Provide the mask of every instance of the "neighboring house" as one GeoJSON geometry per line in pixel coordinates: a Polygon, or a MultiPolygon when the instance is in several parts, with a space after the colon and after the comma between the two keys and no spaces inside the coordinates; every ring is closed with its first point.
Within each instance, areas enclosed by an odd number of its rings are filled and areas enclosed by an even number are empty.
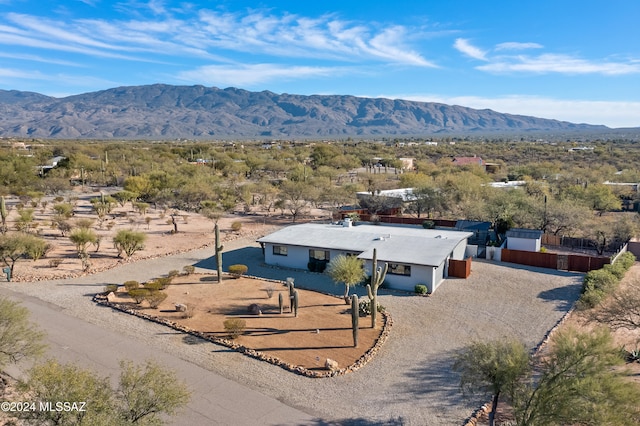
{"type": "Polygon", "coordinates": [[[459,166],[473,166],[471,165],[479,166],[483,168],[487,167],[484,161],[481,157],[474,156],[472,157],[454,157],[452,161],[454,165],[459,166]]]}
{"type": "Polygon", "coordinates": [[[352,255],[365,260],[365,268],[370,275],[372,266],[373,248],[377,249],[378,262],[388,262],[390,268],[385,279],[390,288],[413,291],[416,284],[425,284],[430,292],[434,292],[448,274],[448,263],[450,259],[461,260],[465,258],[467,242],[472,233],[465,232],[386,226],[366,225],[352,226],[348,219],[341,225],[305,224],[289,226],[257,240],[262,246],[266,263],[271,265],[301,269],[322,270],[331,259],[339,255],[352,255]]]}
{"type": "Polygon", "coordinates": [[[507,244],[507,248],[511,250],[519,250],[537,252],[541,250],[541,242],[543,231],[526,229],[513,228],[506,232],[507,244]]]}
{"type": "Polygon", "coordinates": [[[390,190],[378,190],[373,194],[367,191],[356,192],[356,196],[360,206],[367,209],[369,213],[374,214],[394,215],[400,213],[405,206],[416,199],[413,193],[413,188],[402,188],[390,190]]]}

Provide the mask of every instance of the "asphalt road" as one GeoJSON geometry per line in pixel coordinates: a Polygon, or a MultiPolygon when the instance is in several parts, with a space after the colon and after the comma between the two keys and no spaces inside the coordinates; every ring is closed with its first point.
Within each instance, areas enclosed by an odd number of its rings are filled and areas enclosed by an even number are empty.
{"type": "MultiPolygon", "coordinates": [[[[119,360],[124,359],[142,362],[148,358],[168,366],[176,372],[180,379],[186,382],[192,393],[190,404],[180,414],[171,420],[175,425],[298,425],[315,423],[313,417],[280,402],[168,353],[159,350],[135,338],[106,329],[66,314],[64,308],[5,288],[0,288],[0,295],[18,301],[31,312],[31,320],[46,332],[46,342],[48,346],[46,357],[54,358],[63,363],[72,362],[85,368],[89,368],[104,376],[108,375],[116,382],[119,375],[119,360]]],[[[21,377],[23,372],[30,366],[29,362],[7,367],[7,372],[14,377],[21,377]]]]}

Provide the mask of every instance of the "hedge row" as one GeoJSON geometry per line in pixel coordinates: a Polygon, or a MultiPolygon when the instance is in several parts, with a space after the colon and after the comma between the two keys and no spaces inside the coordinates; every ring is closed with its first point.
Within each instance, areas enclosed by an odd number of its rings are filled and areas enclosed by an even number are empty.
{"type": "Polygon", "coordinates": [[[588,272],[583,279],[583,283],[582,294],[577,305],[577,309],[587,309],[592,308],[598,305],[610,294],[614,291],[627,271],[635,262],[635,256],[629,252],[624,252],[615,263],[606,265],[601,269],[588,272]]]}

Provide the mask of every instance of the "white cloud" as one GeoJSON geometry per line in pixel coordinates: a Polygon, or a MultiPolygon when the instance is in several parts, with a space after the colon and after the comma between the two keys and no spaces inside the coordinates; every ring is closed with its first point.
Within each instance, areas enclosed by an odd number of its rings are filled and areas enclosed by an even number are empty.
{"type": "Polygon", "coordinates": [[[184,81],[216,86],[232,86],[249,87],[258,85],[273,80],[307,78],[310,77],[328,77],[337,75],[347,73],[349,69],[343,68],[296,66],[291,66],[272,64],[255,64],[251,65],[213,65],[200,67],[196,69],[179,73],[177,78],[184,81]]]}
{"type": "Polygon", "coordinates": [[[572,57],[567,55],[551,54],[545,54],[537,56],[526,56],[524,55],[500,57],[488,64],[476,67],[477,69],[493,73],[527,72],[534,73],[588,74],[620,75],[640,73],[640,63],[635,61],[625,62],[615,62],[606,60],[598,62],[572,57]]]}
{"type": "Polygon", "coordinates": [[[468,40],[463,38],[457,38],[454,44],[454,48],[466,55],[472,58],[485,61],[487,60],[486,56],[486,52],[470,44],[468,40]]]}
{"type": "Polygon", "coordinates": [[[519,95],[496,97],[455,96],[429,95],[401,96],[392,97],[425,102],[438,102],[453,105],[458,105],[478,109],[491,109],[498,112],[523,115],[566,121],[574,123],[602,124],[612,128],[623,127],[640,127],[640,102],[632,101],[617,101],[567,100],[543,97],[519,95]]]}
{"type": "Polygon", "coordinates": [[[508,50],[518,50],[535,49],[539,49],[544,47],[541,44],[529,42],[528,43],[516,42],[505,42],[499,44],[495,46],[495,51],[508,50]]]}

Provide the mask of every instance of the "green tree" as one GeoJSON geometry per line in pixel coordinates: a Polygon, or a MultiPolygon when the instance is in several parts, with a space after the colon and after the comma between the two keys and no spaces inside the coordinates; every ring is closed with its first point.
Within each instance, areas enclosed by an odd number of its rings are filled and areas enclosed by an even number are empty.
{"type": "Polygon", "coordinates": [[[119,409],[121,418],[127,423],[136,424],[161,424],[160,414],[174,415],[178,409],[187,404],[190,398],[190,394],[186,386],[178,380],[174,372],[166,369],[154,362],[148,361],[143,368],[135,365],[129,361],[120,361],[121,370],[120,383],[116,393],[119,401],[119,409]]]}
{"type": "Polygon", "coordinates": [[[498,340],[487,342],[475,342],[467,347],[454,358],[453,370],[460,373],[460,385],[463,392],[468,393],[481,392],[492,396],[492,404],[489,419],[490,426],[495,425],[495,414],[500,398],[504,394],[513,395],[520,380],[528,375],[530,368],[530,359],[526,347],[521,343],[515,340],[498,340]]]}
{"type": "Polygon", "coordinates": [[[512,403],[517,424],[521,426],[539,426],[564,424],[615,425],[639,424],[640,418],[640,390],[637,385],[630,381],[623,370],[612,368],[623,362],[619,349],[613,346],[611,335],[607,329],[601,328],[588,332],[579,332],[573,328],[559,331],[550,342],[550,351],[537,357],[535,369],[538,373],[535,378],[531,378],[512,394],[512,403]]]}
{"type": "Polygon", "coordinates": [[[288,209],[292,216],[292,221],[295,222],[302,212],[307,208],[308,202],[306,197],[310,191],[310,186],[303,182],[286,181],[281,185],[281,189],[279,197],[286,209],[288,209]]]}
{"type": "Polygon", "coordinates": [[[83,410],[57,410],[53,407],[48,410],[35,410],[15,413],[23,420],[32,425],[80,425],[113,424],[112,420],[115,414],[112,392],[107,378],[102,378],[91,372],[72,365],[61,365],[57,361],[51,360],[31,369],[25,382],[21,384],[20,389],[29,395],[29,400],[36,403],[61,402],[86,402],[83,410]]]}
{"type": "Polygon", "coordinates": [[[118,252],[119,258],[123,252],[128,257],[132,256],[136,252],[143,249],[146,238],[145,234],[140,232],[136,232],[132,230],[119,230],[113,239],[114,245],[118,252]]]}
{"type": "Polygon", "coordinates": [[[15,302],[4,298],[0,298],[0,369],[4,368],[8,363],[15,363],[25,358],[30,358],[41,354],[44,348],[42,343],[43,333],[38,330],[33,324],[29,322],[29,311],[24,307],[15,302]]]}
{"type": "Polygon", "coordinates": [[[38,254],[43,255],[47,246],[43,239],[33,235],[19,232],[21,233],[11,233],[0,235],[0,258],[4,264],[10,268],[11,274],[13,276],[16,262],[21,258],[29,256],[33,258],[39,257],[38,254]]]}
{"type": "Polygon", "coordinates": [[[350,303],[349,298],[349,288],[363,281],[366,277],[363,261],[354,256],[338,255],[331,260],[327,266],[326,272],[336,284],[343,283],[345,287],[344,298],[346,304],[350,303]]]}
{"type": "Polygon", "coordinates": [[[97,234],[91,229],[85,227],[81,227],[72,230],[69,236],[69,238],[76,247],[77,252],[79,257],[86,256],[87,252],[87,246],[90,244],[96,244],[98,240],[97,234]]]}

